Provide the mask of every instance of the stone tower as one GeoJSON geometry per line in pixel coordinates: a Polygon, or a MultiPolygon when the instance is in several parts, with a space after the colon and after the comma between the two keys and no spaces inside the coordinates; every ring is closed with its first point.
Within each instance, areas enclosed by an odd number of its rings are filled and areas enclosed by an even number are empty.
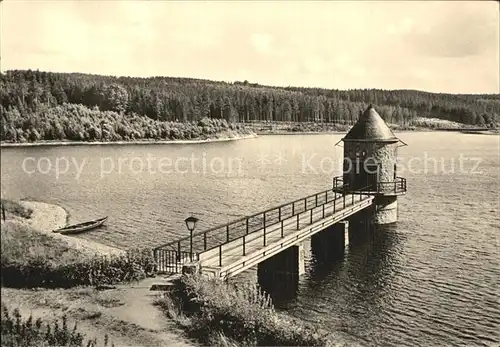
{"type": "Polygon", "coordinates": [[[334,190],[343,192],[358,191],[368,192],[375,196],[373,219],[374,224],[387,224],[396,222],[398,218],[397,196],[406,193],[406,179],[397,176],[397,149],[402,142],[397,138],[371,104],[360,117],[356,123],[342,140],[344,144],[343,176],[335,179],[334,190]]]}

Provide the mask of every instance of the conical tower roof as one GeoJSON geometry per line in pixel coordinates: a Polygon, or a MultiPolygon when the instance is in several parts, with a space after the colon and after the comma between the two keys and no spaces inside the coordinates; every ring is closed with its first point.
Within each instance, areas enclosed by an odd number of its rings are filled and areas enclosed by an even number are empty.
{"type": "Polygon", "coordinates": [[[345,141],[362,141],[385,142],[396,142],[399,140],[381,117],[375,110],[371,104],[360,117],[356,123],[342,140],[345,141]]]}

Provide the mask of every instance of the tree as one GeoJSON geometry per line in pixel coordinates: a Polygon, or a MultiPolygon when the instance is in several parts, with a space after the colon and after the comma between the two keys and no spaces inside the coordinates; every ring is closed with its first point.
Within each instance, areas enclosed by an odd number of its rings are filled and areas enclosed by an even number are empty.
{"type": "Polygon", "coordinates": [[[109,110],[121,113],[125,112],[127,110],[129,99],[129,95],[126,89],[122,86],[118,84],[114,83],[103,87],[101,96],[103,100],[102,101],[102,110],[109,110]]]}
{"type": "Polygon", "coordinates": [[[291,121],[292,119],[292,107],[289,101],[287,100],[285,100],[283,107],[283,120],[286,121],[291,121]]]}
{"type": "MultiPolygon", "coordinates": [[[[186,78],[153,77],[147,78],[119,77],[14,70],[0,73],[0,107],[1,119],[0,136],[2,140],[21,141],[40,137],[44,139],[71,139],[100,138],[163,137],[170,136],[171,127],[157,125],[164,121],[192,122],[208,116],[212,120],[223,119],[230,122],[255,121],[322,121],[344,123],[356,121],[360,110],[364,111],[367,102],[376,103],[379,114],[389,123],[410,124],[417,116],[442,118],[469,124],[497,124],[500,111],[500,95],[463,95],[437,94],[406,90],[395,91],[370,89],[341,91],[316,88],[290,87],[271,87],[246,82],[228,83],[186,78]],[[102,120],[111,127],[98,126],[102,120]]],[[[175,136],[196,136],[198,130],[190,127],[182,128],[177,124],[178,130],[175,136]]]]}

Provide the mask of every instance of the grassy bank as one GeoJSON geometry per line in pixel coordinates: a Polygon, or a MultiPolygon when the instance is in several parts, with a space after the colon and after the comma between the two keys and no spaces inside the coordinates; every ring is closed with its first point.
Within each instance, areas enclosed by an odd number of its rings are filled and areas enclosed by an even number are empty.
{"type": "Polygon", "coordinates": [[[1,280],[2,286],[21,288],[33,288],[37,287],[52,288],[66,288],[83,285],[100,286],[140,280],[154,273],[154,264],[149,251],[133,250],[122,256],[90,256],[86,253],[69,247],[66,243],[39,232],[25,225],[7,221],[1,228],[1,280]]]}
{"type": "Polygon", "coordinates": [[[236,286],[220,281],[206,279],[200,276],[183,276],[175,286],[161,298],[157,302],[168,317],[174,320],[182,327],[189,337],[204,345],[233,345],[262,346],[328,346],[331,342],[331,336],[326,332],[306,324],[299,320],[275,311],[269,296],[255,286],[236,286]]]}
{"type": "Polygon", "coordinates": [[[30,345],[45,346],[80,346],[80,336],[84,336],[82,343],[86,346],[97,346],[95,336],[100,346],[105,345],[105,335],[109,336],[108,340],[118,346],[161,346],[173,343],[178,346],[190,346],[176,331],[172,324],[167,321],[161,311],[153,305],[156,294],[148,290],[157,279],[145,277],[155,272],[149,254],[133,253],[124,256],[104,257],[97,246],[94,253],[88,251],[92,244],[80,248],[77,238],[51,233],[53,227],[66,219],[64,211],[56,206],[40,203],[27,204],[23,201],[10,206],[32,207],[32,217],[28,219],[8,213],[7,222],[2,222],[1,235],[1,290],[2,304],[8,308],[8,315],[2,315],[2,346],[26,346],[30,345]],[[43,322],[40,327],[33,330],[29,327],[36,324],[35,317],[43,322]],[[71,326],[71,331],[63,329],[65,316],[68,319],[67,327],[71,326]],[[73,325],[78,322],[78,331],[73,334],[73,325]],[[55,333],[55,324],[59,325],[59,333],[55,333]],[[12,309],[19,309],[20,317],[15,313],[12,309]],[[44,226],[43,230],[33,226],[44,226]]]}

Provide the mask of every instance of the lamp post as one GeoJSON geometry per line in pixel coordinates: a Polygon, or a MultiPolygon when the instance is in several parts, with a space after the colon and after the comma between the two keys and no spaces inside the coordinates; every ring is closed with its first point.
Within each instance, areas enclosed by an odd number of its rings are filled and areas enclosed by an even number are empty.
{"type": "Polygon", "coordinates": [[[196,224],[198,221],[197,217],[191,216],[185,219],[185,223],[187,227],[190,232],[190,259],[192,262],[193,248],[193,232],[196,226],[196,224]]]}

